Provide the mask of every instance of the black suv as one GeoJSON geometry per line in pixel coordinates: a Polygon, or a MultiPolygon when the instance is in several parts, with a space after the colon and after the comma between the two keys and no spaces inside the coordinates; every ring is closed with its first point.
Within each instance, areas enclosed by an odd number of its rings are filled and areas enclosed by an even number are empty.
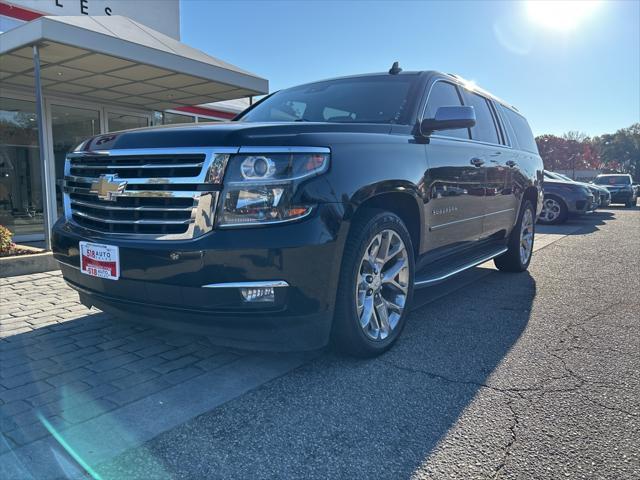
{"type": "Polygon", "coordinates": [[[623,203],[626,207],[630,208],[636,205],[638,194],[634,187],[631,175],[627,174],[600,174],[593,181],[594,184],[608,189],[611,195],[611,203],[623,203]]]}
{"type": "Polygon", "coordinates": [[[311,349],[325,345],[331,338],[343,351],[362,356],[381,354],[395,342],[406,321],[414,289],[433,285],[457,273],[493,258],[498,269],[517,273],[528,268],[533,248],[535,222],[542,205],[543,166],[527,121],[514,108],[456,76],[433,72],[403,72],[395,66],[387,73],[338,78],[279,91],[258,102],[232,122],[150,128],[101,135],[84,141],[68,157],[63,185],[65,215],[55,225],[53,235],[54,252],[67,282],[80,293],[81,302],[120,315],[213,335],[222,343],[261,349],[311,349]]]}

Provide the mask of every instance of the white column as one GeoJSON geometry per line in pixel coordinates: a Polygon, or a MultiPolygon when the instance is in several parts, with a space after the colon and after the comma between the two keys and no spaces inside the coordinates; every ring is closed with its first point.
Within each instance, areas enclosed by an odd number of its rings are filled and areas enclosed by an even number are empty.
{"type": "Polygon", "coordinates": [[[33,45],[33,54],[35,85],[35,94],[37,118],[38,130],[39,152],[41,172],[42,194],[44,229],[44,233],[45,249],[51,250],[51,229],[55,220],[56,205],[55,202],[55,194],[51,191],[51,176],[55,174],[51,170],[51,165],[47,158],[47,142],[45,142],[46,130],[46,124],[44,104],[42,93],[40,71],[40,62],[38,45],[33,45]],[[51,201],[52,197],[54,200],[52,205],[51,201]]]}

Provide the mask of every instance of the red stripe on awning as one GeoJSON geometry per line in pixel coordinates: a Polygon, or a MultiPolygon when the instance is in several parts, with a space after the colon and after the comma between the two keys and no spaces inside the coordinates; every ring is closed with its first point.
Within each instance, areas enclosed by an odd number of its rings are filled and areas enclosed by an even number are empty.
{"type": "Polygon", "coordinates": [[[34,20],[43,16],[44,14],[34,11],[13,5],[5,3],[6,2],[0,2],[0,15],[1,15],[25,21],[29,21],[34,20]]]}

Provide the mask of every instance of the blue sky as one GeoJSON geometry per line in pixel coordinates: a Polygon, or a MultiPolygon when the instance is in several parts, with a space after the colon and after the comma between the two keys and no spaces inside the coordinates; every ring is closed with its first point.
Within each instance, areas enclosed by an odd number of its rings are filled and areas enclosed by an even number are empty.
{"type": "MultiPolygon", "coordinates": [[[[387,70],[395,59],[407,70],[433,69],[460,74],[514,105],[528,117],[535,134],[549,133],[560,134],[569,130],[577,130],[593,135],[611,132],[640,120],[640,0],[603,1],[571,29],[555,29],[535,20],[525,4],[518,2],[451,1],[447,2],[289,1],[225,1],[181,0],[181,33],[183,41],[214,56],[269,79],[271,91],[302,83],[336,76],[387,70]]],[[[577,14],[569,11],[568,20],[575,19],[577,14]]]]}

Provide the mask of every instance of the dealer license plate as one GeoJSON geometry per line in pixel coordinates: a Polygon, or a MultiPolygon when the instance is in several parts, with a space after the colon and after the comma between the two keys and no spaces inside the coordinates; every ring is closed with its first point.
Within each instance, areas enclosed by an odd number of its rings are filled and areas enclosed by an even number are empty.
{"type": "Polygon", "coordinates": [[[88,275],[106,279],[116,280],[120,277],[119,248],[116,246],[98,244],[81,241],[79,244],[81,260],[81,272],[88,275]]]}

